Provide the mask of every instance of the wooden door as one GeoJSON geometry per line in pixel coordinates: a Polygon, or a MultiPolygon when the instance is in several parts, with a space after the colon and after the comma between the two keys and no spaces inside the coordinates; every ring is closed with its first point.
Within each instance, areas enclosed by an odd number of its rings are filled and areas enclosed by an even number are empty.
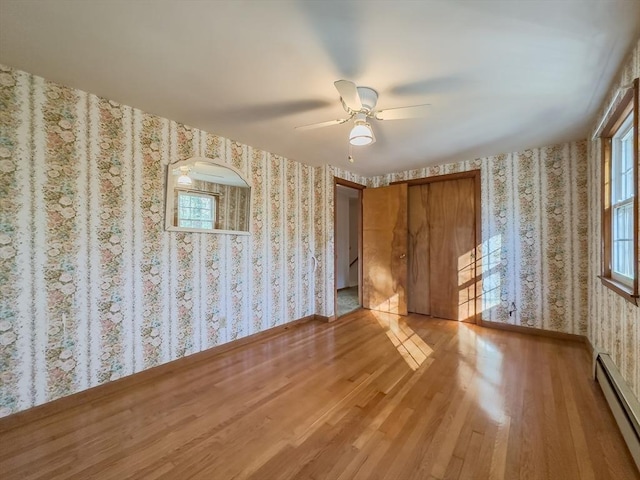
{"type": "Polygon", "coordinates": [[[428,183],[429,249],[430,268],[429,273],[430,314],[435,317],[475,322],[475,231],[476,213],[474,180],[469,177],[454,180],[428,183]]]}
{"type": "Polygon", "coordinates": [[[407,184],[399,184],[386,187],[363,190],[363,308],[403,315],[407,314],[406,292],[407,284],[407,184]]]}
{"type": "Polygon", "coordinates": [[[430,291],[429,286],[430,282],[429,243],[429,219],[428,200],[429,184],[423,184],[408,187],[408,194],[409,201],[408,214],[408,311],[430,316],[430,291]]]}

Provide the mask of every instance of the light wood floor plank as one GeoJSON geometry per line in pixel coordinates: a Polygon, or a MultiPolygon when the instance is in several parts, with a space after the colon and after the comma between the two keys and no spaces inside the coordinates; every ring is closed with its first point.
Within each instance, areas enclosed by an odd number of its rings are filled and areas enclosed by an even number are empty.
{"type": "Polygon", "coordinates": [[[195,361],[165,365],[162,374],[113,393],[47,416],[23,414],[19,423],[0,420],[0,478],[5,479],[231,479],[238,480],[465,479],[636,480],[640,478],[599,389],[590,376],[590,359],[583,346],[571,341],[496,330],[414,315],[403,317],[361,310],[333,323],[308,322],[195,361]]]}

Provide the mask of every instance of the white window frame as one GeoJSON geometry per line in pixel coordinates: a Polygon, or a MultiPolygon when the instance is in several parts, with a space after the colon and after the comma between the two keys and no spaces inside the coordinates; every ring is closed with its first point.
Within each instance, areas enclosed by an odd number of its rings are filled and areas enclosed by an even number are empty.
{"type": "Polygon", "coordinates": [[[633,112],[631,112],[624,121],[612,138],[611,179],[611,213],[611,278],[632,288],[637,267],[633,265],[633,241],[637,240],[633,234],[634,229],[633,220],[633,203],[635,195],[632,180],[630,189],[624,188],[623,183],[632,178],[636,171],[633,164],[633,112]],[[616,213],[621,210],[628,210],[631,215],[630,221],[632,234],[630,239],[620,238],[616,222],[617,217],[616,213]],[[625,255],[630,267],[630,275],[616,269],[618,253],[617,242],[628,242],[631,248],[627,250],[625,255]],[[621,171],[623,160],[625,164],[630,163],[630,168],[621,171]],[[632,148],[626,149],[622,148],[623,142],[627,142],[632,148]]]}
{"type": "Polygon", "coordinates": [[[188,190],[178,190],[177,193],[176,203],[177,219],[177,226],[181,228],[190,228],[204,230],[212,230],[216,229],[217,205],[216,196],[188,190]],[[181,210],[181,197],[198,197],[207,198],[211,203],[211,213],[210,218],[205,220],[199,218],[181,217],[182,208],[181,210]],[[211,227],[195,226],[191,224],[189,225],[184,225],[182,221],[191,222],[210,222],[211,227]]]}
{"type": "Polygon", "coordinates": [[[639,173],[639,153],[638,120],[640,115],[639,96],[639,80],[635,79],[617,104],[601,133],[601,175],[602,179],[601,188],[602,215],[601,220],[601,247],[602,271],[600,278],[603,285],[638,306],[639,290],[639,259],[640,236],[638,179],[639,173]],[[621,166],[623,155],[630,155],[630,170],[622,171],[621,166]],[[632,138],[629,150],[623,153],[621,146],[628,138],[632,138]],[[616,219],[618,213],[624,209],[628,212],[622,222],[616,219]],[[615,249],[626,243],[626,252],[621,253],[615,249]],[[620,255],[627,258],[620,263],[620,255]],[[632,239],[626,238],[630,230],[632,239]],[[627,184],[623,189],[622,182],[626,180],[627,184]]]}

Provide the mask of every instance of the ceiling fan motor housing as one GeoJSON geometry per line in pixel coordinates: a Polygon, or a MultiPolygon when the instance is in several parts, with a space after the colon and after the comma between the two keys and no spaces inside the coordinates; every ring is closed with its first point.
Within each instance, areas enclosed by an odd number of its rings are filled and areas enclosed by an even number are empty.
{"type": "Polygon", "coordinates": [[[362,106],[362,110],[366,111],[367,113],[373,110],[377,104],[378,94],[374,89],[367,87],[362,87],[358,86],[357,88],[358,94],[360,98],[362,106]]]}
{"type": "Polygon", "coordinates": [[[426,115],[426,108],[429,104],[414,105],[381,110],[375,110],[378,98],[377,91],[369,87],[360,87],[351,81],[342,79],[333,82],[340,96],[340,100],[348,117],[296,127],[301,130],[306,130],[335,125],[339,125],[353,120],[355,129],[359,128],[362,134],[357,134],[352,131],[350,138],[351,143],[356,144],[353,140],[357,138],[368,139],[367,143],[363,143],[363,145],[376,141],[370,126],[367,121],[370,117],[379,120],[392,120],[410,118],[415,118],[426,115]]]}

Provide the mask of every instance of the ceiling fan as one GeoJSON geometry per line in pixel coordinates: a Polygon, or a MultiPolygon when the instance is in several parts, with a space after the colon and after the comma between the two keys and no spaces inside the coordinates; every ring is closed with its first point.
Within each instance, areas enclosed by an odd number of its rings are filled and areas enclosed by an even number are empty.
{"type": "Polygon", "coordinates": [[[329,126],[343,124],[353,119],[354,125],[349,136],[350,145],[359,146],[369,145],[375,142],[375,137],[368,121],[371,118],[378,120],[390,120],[416,118],[426,115],[428,108],[431,104],[424,104],[380,110],[375,110],[379,93],[369,87],[356,86],[353,82],[346,80],[337,80],[334,84],[340,95],[342,106],[349,116],[345,118],[333,120],[296,127],[299,130],[307,130],[329,126]]]}

